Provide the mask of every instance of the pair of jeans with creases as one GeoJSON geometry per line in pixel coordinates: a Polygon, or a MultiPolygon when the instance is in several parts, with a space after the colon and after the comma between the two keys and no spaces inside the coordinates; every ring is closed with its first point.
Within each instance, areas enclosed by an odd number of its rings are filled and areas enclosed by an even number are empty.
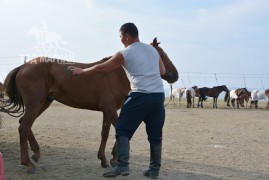
{"type": "Polygon", "coordinates": [[[119,117],[116,124],[116,138],[122,136],[126,137],[130,140],[137,129],[142,122],[144,122],[146,126],[146,130],[148,137],[148,141],[154,144],[162,142],[162,131],[165,119],[164,98],[165,98],[164,93],[150,93],[132,92],[130,95],[126,96],[123,107],[120,112],[119,117]]]}

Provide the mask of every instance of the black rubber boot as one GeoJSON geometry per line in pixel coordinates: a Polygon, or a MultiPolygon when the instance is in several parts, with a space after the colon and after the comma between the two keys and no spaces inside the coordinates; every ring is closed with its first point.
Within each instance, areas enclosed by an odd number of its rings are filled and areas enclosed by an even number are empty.
{"type": "Polygon", "coordinates": [[[148,170],[144,171],[144,176],[150,177],[152,179],[157,179],[159,174],[159,172],[161,165],[161,155],[162,147],[162,143],[157,143],[159,144],[150,144],[150,165],[148,170]]]}
{"type": "Polygon", "coordinates": [[[115,177],[119,175],[121,175],[125,176],[129,175],[129,162],[128,164],[129,158],[129,139],[126,137],[121,136],[117,138],[117,152],[118,160],[117,165],[108,172],[103,174],[103,176],[108,178],[115,177]]]}

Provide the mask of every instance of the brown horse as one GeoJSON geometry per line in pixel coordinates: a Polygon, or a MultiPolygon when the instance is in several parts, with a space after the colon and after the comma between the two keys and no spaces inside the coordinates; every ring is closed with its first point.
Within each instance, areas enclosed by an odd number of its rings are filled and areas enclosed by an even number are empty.
{"type": "Polygon", "coordinates": [[[241,95],[239,102],[241,107],[243,107],[247,107],[248,105],[249,100],[251,96],[251,92],[248,92],[248,93],[241,95]],[[246,106],[245,106],[245,102],[246,102],[246,106]]]}
{"type": "Polygon", "coordinates": [[[237,104],[237,108],[239,109],[240,100],[242,95],[247,94],[249,93],[247,89],[245,88],[239,88],[235,90],[231,90],[230,92],[226,92],[225,96],[224,101],[227,102],[227,106],[231,106],[230,105],[229,103],[231,99],[231,102],[234,109],[235,107],[235,100],[237,104]]]}
{"type": "MultiPolygon", "coordinates": [[[[0,108],[5,112],[10,114],[19,113],[24,116],[19,119],[20,124],[19,128],[21,155],[21,164],[27,167],[27,173],[35,173],[36,168],[32,163],[29,157],[28,148],[28,141],[33,152],[32,159],[37,163],[40,157],[40,148],[31,128],[36,118],[49,107],[51,103],[55,100],[69,106],[76,108],[99,111],[103,111],[103,120],[101,136],[101,141],[98,153],[98,159],[100,159],[102,167],[108,167],[109,163],[105,156],[105,150],[106,144],[109,134],[111,123],[115,126],[118,116],[117,111],[121,106],[125,97],[130,90],[130,83],[122,66],[108,73],[100,73],[93,75],[82,75],[78,77],[69,74],[66,70],[70,62],[44,57],[38,57],[16,68],[9,73],[5,80],[4,84],[6,88],[6,92],[12,102],[9,108],[5,107],[0,108]]],[[[151,45],[159,52],[166,69],[166,74],[161,77],[169,83],[175,83],[178,79],[178,74],[177,70],[167,55],[158,44],[156,37],[151,45]]],[[[110,58],[105,58],[97,62],[89,64],[73,63],[72,65],[83,68],[89,67],[107,60],[110,58]]],[[[112,152],[113,158],[111,161],[112,164],[116,159],[116,149],[114,144],[112,152]]]]}
{"type": "Polygon", "coordinates": [[[217,100],[219,95],[222,91],[229,92],[228,87],[227,89],[226,85],[221,85],[223,86],[215,86],[212,88],[205,87],[201,88],[198,88],[199,92],[199,98],[197,107],[201,106],[203,109],[203,101],[207,100],[206,99],[206,96],[211,97],[213,97],[213,108],[218,108],[217,105],[217,100]]]}

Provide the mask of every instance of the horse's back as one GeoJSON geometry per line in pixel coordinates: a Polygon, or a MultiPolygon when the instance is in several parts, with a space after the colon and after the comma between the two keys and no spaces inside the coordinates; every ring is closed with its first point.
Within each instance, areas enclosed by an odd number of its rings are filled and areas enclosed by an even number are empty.
{"type": "Polygon", "coordinates": [[[187,88],[186,88],[184,93],[186,96],[186,98],[188,93],[191,97],[195,97],[195,92],[193,88],[191,87],[187,88]]]}
{"type": "MultiPolygon", "coordinates": [[[[172,89],[172,96],[177,97],[178,99],[179,95],[179,89],[172,89]]],[[[171,97],[171,93],[170,91],[170,95],[171,97]]]]}
{"type": "Polygon", "coordinates": [[[263,100],[263,99],[268,101],[268,97],[269,98],[267,94],[266,95],[266,90],[254,90],[252,91],[251,92],[251,97],[252,101],[254,101],[263,100]]]}
{"type": "Polygon", "coordinates": [[[113,71],[106,73],[100,73],[92,75],[86,75],[74,76],[66,69],[70,65],[84,68],[94,65],[90,64],[75,63],[64,61],[60,63],[55,61],[45,61],[41,58],[37,58],[23,65],[17,75],[16,79],[20,92],[27,94],[31,94],[44,98],[49,96],[49,97],[69,106],[86,109],[98,110],[103,107],[110,105],[120,107],[123,99],[128,93],[130,89],[130,84],[122,67],[120,67],[113,71]]]}
{"type": "MultiPolygon", "coordinates": [[[[186,88],[174,88],[176,89],[172,89],[172,95],[177,98],[178,98],[184,94],[182,93],[184,93],[186,88]]],[[[171,93],[170,91],[170,95],[171,97],[171,93]]]]}
{"type": "Polygon", "coordinates": [[[232,90],[228,93],[230,94],[230,98],[233,99],[238,99],[238,97],[236,93],[236,90],[232,90]]]}

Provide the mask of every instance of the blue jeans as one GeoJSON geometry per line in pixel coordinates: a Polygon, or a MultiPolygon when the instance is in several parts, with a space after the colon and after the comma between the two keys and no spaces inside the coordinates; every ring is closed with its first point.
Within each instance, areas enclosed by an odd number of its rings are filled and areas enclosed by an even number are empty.
{"type": "Polygon", "coordinates": [[[118,119],[116,123],[116,138],[120,136],[125,136],[130,140],[142,121],[146,124],[146,130],[148,137],[148,141],[151,143],[162,143],[162,130],[164,123],[165,119],[164,98],[164,93],[147,93],[133,92],[125,98],[124,104],[122,108],[118,119]]]}

